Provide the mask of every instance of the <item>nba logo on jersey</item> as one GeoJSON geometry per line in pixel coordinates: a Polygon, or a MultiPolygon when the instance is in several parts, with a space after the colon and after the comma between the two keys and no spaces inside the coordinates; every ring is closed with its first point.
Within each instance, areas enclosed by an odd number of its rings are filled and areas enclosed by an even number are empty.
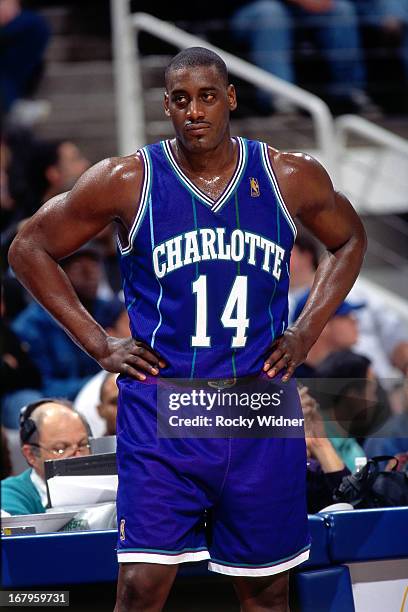
{"type": "Polygon", "coordinates": [[[120,523],[120,540],[123,541],[125,540],[125,519],[122,519],[120,523]]]}
{"type": "Polygon", "coordinates": [[[250,177],[250,187],[251,197],[258,197],[260,196],[260,192],[258,180],[256,178],[250,177]]]}

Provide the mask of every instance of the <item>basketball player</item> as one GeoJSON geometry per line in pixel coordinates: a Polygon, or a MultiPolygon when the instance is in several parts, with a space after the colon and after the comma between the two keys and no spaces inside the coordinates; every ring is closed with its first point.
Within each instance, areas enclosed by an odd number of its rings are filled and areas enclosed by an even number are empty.
{"type": "Polygon", "coordinates": [[[229,116],[238,104],[222,58],[203,48],[190,48],[175,56],[165,71],[164,109],[174,126],[175,139],[148,146],[127,157],[103,160],[87,171],[70,192],[54,197],[27,223],[10,248],[10,263],[21,281],[89,355],[108,371],[119,372],[118,443],[118,557],[120,565],[116,611],[161,611],[181,562],[210,559],[210,569],[232,576],[243,610],[288,611],[288,570],[308,559],[310,543],[305,502],[305,439],[166,439],[156,436],[156,381],[162,377],[215,379],[233,379],[258,374],[296,385],[290,378],[296,366],[303,361],[333,312],[346,296],[360,270],[366,243],[363,227],[347,198],[334,191],[329,176],[318,162],[305,154],[281,152],[265,144],[230,136],[229,116]],[[120,257],[132,339],[110,338],[81,305],[58,262],[114,221],[118,224],[120,257]],[[296,233],[295,216],[327,247],[327,255],[318,268],[307,304],[297,322],[287,330],[288,261],[296,233]],[[213,524],[211,544],[207,546],[199,521],[205,510],[212,510],[213,524]]]}

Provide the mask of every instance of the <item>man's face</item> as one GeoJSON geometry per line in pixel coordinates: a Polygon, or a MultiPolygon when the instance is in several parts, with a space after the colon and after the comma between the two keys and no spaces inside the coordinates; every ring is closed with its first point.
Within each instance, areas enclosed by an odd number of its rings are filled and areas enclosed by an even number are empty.
{"type": "Polygon", "coordinates": [[[85,427],[79,415],[66,407],[50,403],[49,405],[44,404],[44,407],[54,407],[54,410],[45,416],[39,429],[38,445],[33,448],[29,445],[25,445],[30,458],[30,463],[36,472],[44,479],[44,462],[47,460],[53,460],[66,458],[74,456],[80,456],[89,455],[88,440],[88,435],[85,427]],[[56,451],[64,451],[61,455],[56,451]]]}
{"type": "Polygon", "coordinates": [[[114,374],[106,379],[103,386],[101,401],[97,408],[100,415],[106,422],[106,435],[114,435],[116,432],[116,421],[118,397],[118,388],[116,382],[117,376],[114,374]]]}
{"type": "Polygon", "coordinates": [[[228,132],[229,126],[229,113],[236,108],[236,97],[234,87],[226,84],[215,66],[200,66],[190,69],[179,69],[171,71],[167,79],[164,105],[166,114],[171,118],[177,138],[189,152],[194,152],[211,150],[218,146],[228,132]]]}
{"type": "Polygon", "coordinates": [[[80,299],[83,300],[92,300],[96,298],[99,283],[102,275],[102,265],[101,261],[91,256],[84,254],[75,257],[64,265],[64,269],[80,299]]]}
{"type": "Polygon", "coordinates": [[[89,168],[90,164],[77,146],[70,142],[64,142],[59,146],[58,153],[59,153],[58,160],[56,167],[57,172],[56,176],[59,183],[58,187],[63,192],[71,189],[82,174],[89,168]]]}

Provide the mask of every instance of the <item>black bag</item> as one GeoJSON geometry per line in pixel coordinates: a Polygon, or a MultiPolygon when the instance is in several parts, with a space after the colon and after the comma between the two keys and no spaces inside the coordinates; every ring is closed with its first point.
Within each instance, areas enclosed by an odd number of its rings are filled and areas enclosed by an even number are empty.
{"type": "Polygon", "coordinates": [[[374,457],[368,460],[366,465],[359,471],[351,475],[344,477],[341,483],[334,493],[333,498],[335,502],[348,502],[356,509],[370,508],[404,506],[408,506],[408,476],[406,472],[397,472],[398,458],[391,456],[386,455],[374,457]],[[379,467],[379,463],[393,458],[396,462],[391,471],[380,471],[379,467]]]}

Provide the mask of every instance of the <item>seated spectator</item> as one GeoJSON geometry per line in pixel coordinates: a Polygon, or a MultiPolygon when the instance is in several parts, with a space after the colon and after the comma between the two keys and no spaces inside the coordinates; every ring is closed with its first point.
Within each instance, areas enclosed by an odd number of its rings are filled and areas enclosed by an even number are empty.
{"type": "MultiPolygon", "coordinates": [[[[68,140],[43,141],[35,139],[30,131],[22,128],[8,128],[4,145],[6,154],[1,160],[1,176],[2,206],[6,206],[2,220],[1,263],[5,272],[3,282],[9,317],[14,319],[31,301],[31,297],[8,269],[7,255],[11,243],[19,230],[47,199],[72,188],[76,181],[89,166],[89,162],[75,144],[68,140]]],[[[98,288],[98,298],[112,299],[113,293],[110,288],[106,291],[107,282],[103,273],[98,288]]]]}
{"type": "MultiPolygon", "coordinates": [[[[43,381],[43,393],[52,396],[61,396],[73,399],[81,388],[100,368],[97,362],[83,352],[45,310],[37,302],[32,302],[13,322],[12,329],[29,347],[29,354],[41,373],[43,381]]],[[[97,297],[98,286],[102,275],[102,262],[99,249],[92,241],[59,263],[71,282],[82,304],[103,327],[110,327],[117,316],[113,316],[112,311],[116,309],[117,300],[107,301],[97,297]]],[[[120,313],[124,305],[120,304],[120,313]]]]}
{"type": "MultiPolygon", "coordinates": [[[[24,9],[20,0],[1,0],[0,5],[1,45],[0,78],[1,114],[3,115],[15,109],[15,105],[30,97],[39,81],[44,63],[44,54],[50,38],[50,28],[45,18],[33,11],[24,9]]],[[[38,118],[42,108],[36,101],[28,102],[29,103],[19,109],[19,117],[29,123],[38,118]]]]}
{"type": "MultiPolygon", "coordinates": [[[[354,316],[354,312],[365,305],[361,303],[352,303],[344,300],[336,310],[327,323],[318,339],[311,349],[304,364],[307,368],[300,366],[296,371],[296,375],[302,377],[302,376],[315,375],[314,371],[321,362],[333,352],[345,349],[349,349],[356,343],[358,336],[358,329],[357,322],[354,316]]],[[[305,292],[298,300],[294,309],[293,318],[294,322],[299,317],[306,303],[310,291],[305,292]]]]}
{"type": "Polygon", "coordinates": [[[380,297],[373,291],[367,290],[358,280],[348,295],[348,299],[359,302],[364,301],[366,306],[355,313],[358,323],[359,335],[356,343],[353,347],[354,351],[369,358],[372,362],[372,366],[376,374],[382,381],[385,387],[389,390],[403,377],[408,376],[408,326],[396,310],[387,303],[385,299],[380,297]]]}
{"type": "Polygon", "coordinates": [[[354,0],[358,14],[366,61],[367,75],[367,88],[371,96],[386,114],[393,115],[406,115],[408,104],[408,0],[354,0]]]}
{"type": "MultiPolygon", "coordinates": [[[[347,297],[347,301],[366,304],[364,308],[355,309],[353,313],[358,323],[358,334],[352,349],[357,353],[365,356],[371,360],[373,368],[377,376],[383,381],[384,387],[391,389],[396,378],[408,375],[408,329],[406,324],[398,313],[373,292],[366,289],[362,281],[358,279],[347,297]]],[[[318,243],[303,230],[298,236],[292,251],[290,269],[289,315],[291,322],[294,318],[294,310],[298,301],[312,285],[320,257],[320,249],[318,243]]]]}
{"type": "Polygon", "coordinates": [[[351,473],[339,456],[327,436],[323,420],[319,412],[319,407],[316,401],[309,393],[307,387],[302,386],[299,392],[305,423],[305,435],[307,454],[307,507],[309,513],[315,513],[333,503],[333,493],[341,482],[343,477],[351,473]]]}
{"type": "Polygon", "coordinates": [[[5,304],[2,291],[1,298],[1,309],[0,332],[2,340],[0,396],[1,412],[1,423],[6,427],[12,429],[18,428],[18,416],[20,407],[41,397],[41,390],[42,382],[40,372],[33,362],[28,353],[28,348],[10,328],[6,313],[5,304]]]}
{"type": "Polygon", "coordinates": [[[56,195],[71,189],[90,164],[77,146],[69,140],[36,140],[28,130],[18,129],[8,129],[6,142],[11,154],[7,169],[9,191],[14,200],[14,208],[8,216],[8,226],[2,237],[2,259],[6,263],[8,249],[17,232],[32,214],[36,212],[47,200],[56,195]]]}
{"type": "Polygon", "coordinates": [[[22,412],[20,423],[21,450],[30,468],[21,474],[7,478],[1,482],[1,505],[2,509],[12,515],[44,513],[47,505],[47,498],[45,481],[44,464],[45,460],[53,460],[89,454],[89,427],[83,416],[73,410],[72,406],[68,401],[57,399],[45,398],[27,406],[22,412]]]}
{"type": "Polygon", "coordinates": [[[67,139],[61,140],[40,140],[34,143],[31,156],[30,165],[30,179],[31,187],[37,200],[33,205],[32,214],[43,203],[58,194],[71,190],[79,178],[89,168],[90,163],[83,154],[76,144],[67,139]]]}
{"type": "MultiPolygon", "coordinates": [[[[353,2],[349,0],[260,0],[244,1],[231,3],[233,11],[230,21],[231,29],[236,38],[249,46],[249,60],[260,67],[290,83],[296,83],[293,58],[294,32],[301,26],[306,29],[306,34],[312,33],[329,67],[331,82],[326,96],[334,112],[354,112],[359,111],[368,98],[363,92],[365,85],[365,72],[360,43],[357,14],[353,2]]],[[[260,100],[266,111],[270,106],[270,95],[265,93],[260,95],[260,100]]],[[[274,105],[276,110],[284,108],[287,102],[275,98],[274,105]]]]}
{"type": "Polygon", "coordinates": [[[328,436],[334,447],[349,469],[353,471],[356,466],[356,458],[365,457],[365,452],[355,438],[363,438],[382,424],[389,414],[389,406],[379,402],[379,385],[372,368],[370,360],[349,350],[342,350],[329,354],[316,368],[316,376],[319,380],[319,400],[325,420],[325,426],[328,436]]]}
{"type": "Polygon", "coordinates": [[[106,373],[100,389],[100,401],[97,407],[98,413],[105,423],[105,430],[104,435],[110,436],[116,434],[116,421],[117,413],[118,395],[119,391],[116,383],[117,375],[116,373],[106,373]]]}

